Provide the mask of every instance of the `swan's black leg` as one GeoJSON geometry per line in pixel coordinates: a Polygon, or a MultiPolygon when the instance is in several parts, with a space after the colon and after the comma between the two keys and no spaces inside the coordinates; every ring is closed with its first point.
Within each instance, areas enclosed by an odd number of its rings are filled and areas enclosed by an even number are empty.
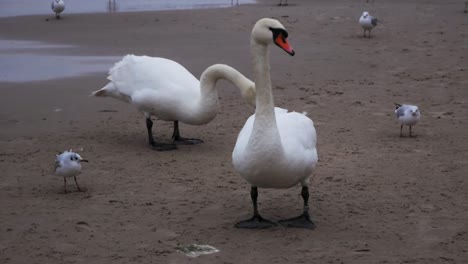
{"type": "Polygon", "coordinates": [[[302,188],[301,195],[304,201],[303,213],[299,216],[294,218],[284,220],[280,220],[279,223],[284,226],[289,227],[299,228],[314,229],[315,225],[310,218],[309,211],[309,204],[308,206],[309,194],[308,188],[307,186],[303,186],[302,188]]]}
{"type": "Polygon", "coordinates": [[[172,138],[176,144],[187,145],[191,145],[203,143],[203,140],[198,139],[194,138],[184,138],[180,136],[179,128],[179,124],[178,121],[174,121],[174,129],[172,138]]]}
{"type": "Polygon", "coordinates": [[[146,121],[148,136],[149,144],[151,145],[154,150],[160,151],[164,151],[173,150],[177,148],[176,145],[172,144],[156,143],[154,140],[152,133],[152,128],[153,124],[152,120],[148,117],[147,119],[146,117],[146,121]]]}
{"type": "Polygon", "coordinates": [[[154,146],[155,142],[152,134],[152,129],[153,123],[151,119],[150,118],[146,118],[146,123],[148,135],[149,143],[150,145],[154,146]]]}
{"type": "Polygon", "coordinates": [[[235,224],[236,229],[237,228],[258,229],[263,229],[268,228],[274,226],[276,226],[276,224],[268,220],[261,217],[258,211],[257,203],[258,191],[257,187],[252,186],[251,189],[251,198],[253,203],[254,213],[253,217],[247,220],[242,221],[235,224]]]}

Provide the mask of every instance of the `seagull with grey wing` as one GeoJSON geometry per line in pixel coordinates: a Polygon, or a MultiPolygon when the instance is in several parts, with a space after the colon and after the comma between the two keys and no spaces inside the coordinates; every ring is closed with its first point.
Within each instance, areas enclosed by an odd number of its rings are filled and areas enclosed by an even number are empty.
{"type": "Polygon", "coordinates": [[[64,11],[65,7],[65,4],[63,0],[53,0],[51,4],[51,8],[56,14],[56,18],[59,19],[60,19],[60,13],[64,11]]]}
{"type": "Polygon", "coordinates": [[[359,23],[363,29],[363,37],[366,37],[366,31],[368,31],[368,38],[370,38],[372,28],[373,29],[376,25],[377,27],[377,18],[371,16],[368,12],[364,11],[359,20],[359,23]]]}
{"type": "Polygon", "coordinates": [[[64,192],[67,193],[67,183],[66,179],[73,177],[78,190],[78,191],[82,191],[79,186],[77,182],[76,176],[81,173],[81,162],[88,162],[88,160],[83,159],[80,155],[70,150],[71,151],[66,151],[56,156],[55,165],[55,175],[62,176],[64,179],[64,192]]]}
{"type": "Polygon", "coordinates": [[[395,107],[396,107],[395,111],[396,117],[401,125],[400,130],[400,137],[404,136],[403,135],[402,132],[404,124],[405,125],[409,126],[409,136],[412,137],[412,126],[416,125],[420,119],[421,114],[418,107],[413,105],[399,104],[395,103],[395,107]]]}

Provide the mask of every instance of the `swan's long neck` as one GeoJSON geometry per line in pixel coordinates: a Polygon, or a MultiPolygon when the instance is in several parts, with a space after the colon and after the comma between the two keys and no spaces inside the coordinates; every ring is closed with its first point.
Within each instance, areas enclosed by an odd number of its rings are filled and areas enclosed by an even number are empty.
{"type": "MultiPolygon", "coordinates": [[[[249,142],[256,144],[267,145],[271,148],[281,148],[281,143],[280,136],[278,131],[274,109],[274,102],[273,98],[270,73],[269,54],[269,50],[267,45],[261,45],[252,40],[251,45],[251,49],[254,68],[256,92],[256,104],[255,119],[252,133],[249,142]]],[[[280,149],[276,149],[278,152],[280,149]]]]}
{"type": "Polygon", "coordinates": [[[218,80],[224,79],[230,82],[239,88],[243,97],[247,99],[255,96],[254,83],[233,68],[227,65],[221,64],[216,64],[207,68],[202,74],[200,78],[200,90],[201,88],[200,98],[196,106],[196,112],[198,112],[197,116],[203,116],[209,122],[216,116],[218,108],[218,92],[215,86],[218,80]]]}

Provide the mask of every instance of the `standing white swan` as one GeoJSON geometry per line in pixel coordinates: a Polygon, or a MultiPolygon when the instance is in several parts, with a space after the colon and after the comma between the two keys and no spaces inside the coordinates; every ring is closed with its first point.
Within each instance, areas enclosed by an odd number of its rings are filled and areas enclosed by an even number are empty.
{"type": "Polygon", "coordinates": [[[203,125],[214,119],[218,111],[218,91],[214,88],[218,79],[225,79],[231,82],[239,88],[244,99],[251,105],[255,105],[255,84],[232,67],[221,64],[216,64],[209,67],[202,73],[199,81],[186,69],[178,63],[168,59],[144,56],[127,55],[110,69],[108,78],[110,82],[103,88],[92,93],[93,96],[110,96],[134,105],[145,115],[148,135],[150,145],[156,150],[162,151],[176,149],[176,144],[156,143],[151,132],[153,123],[151,119],[153,115],[164,121],[174,121],[173,139],[175,143],[184,144],[196,144],[204,142],[198,139],[188,139],[180,136],[178,122],[194,125],[203,125]]]}
{"type": "Polygon", "coordinates": [[[308,188],[309,178],[318,160],[316,145],[316,132],[312,120],[302,114],[274,107],[270,75],[269,56],[269,45],[274,43],[291,55],[295,54],[286,39],[288,35],[283,25],[276,20],[265,18],[258,21],[253,28],[251,36],[251,49],[254,67],[256,92],[256,111],[246,122],[238,137],[232,156],[234,168],[251,186],[251,196],[255,213],[251,219],[237,223],[236,228],[267,228],[276,224],[261,217],[257,209],[258,188],[291,188],[299,183],[303,186],[301,194],[304,201],[303,214],[298,217],[280,221],[284,226],[307,228],[311,229],[315,226],[309,217],[308,206],[309,193],[308,188]]]}
{"type": "Polygon", "coordinates": [[[53,10],[56,14],[56,18],[59,19],[60,19],[60,13],[64,11],[65,7],[65,4],[63,0],[53,0],[51,4],[52,11],[53,10]]]}

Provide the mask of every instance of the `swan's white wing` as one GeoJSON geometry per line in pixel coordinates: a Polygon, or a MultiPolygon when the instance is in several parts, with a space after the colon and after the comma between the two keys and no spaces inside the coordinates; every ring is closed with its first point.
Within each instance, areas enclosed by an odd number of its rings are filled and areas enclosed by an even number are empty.
{"type": "Polygon", "coordinates": [[[307,149],[315,148],[316,144],[316,133],[313,121],[302,113],[293,112],[289,112],[285,109],[275,108],[276,119],[283,146],[286,145],[293,145],[296,147],[307,149]]]}
{"type": "Polygon", "coordinates": [[[294,168],[300,168],[306,175],[311,173],[313,168],[316,166],[318,159],[316,147],[317,137],[315,128],[312,120],[303,114],[295,112],[289,112],[285,109],[275,108],[275,111],[278,128],[286,158],[290,166],[294,168]]]}
{"type": "Polygon", "coordinates": [[[198,79],[193,76],[188,70],[178,63],[167,59],[155,57],[128,55],[118,62],[110,69],[108,78],[113,84],[119,93],[132,97],[135,92],[148,89],[156,91],[161,91],[167,93],[172,93],[184,97],[189,97],[198,96],[200,92],[198,79]]]}

